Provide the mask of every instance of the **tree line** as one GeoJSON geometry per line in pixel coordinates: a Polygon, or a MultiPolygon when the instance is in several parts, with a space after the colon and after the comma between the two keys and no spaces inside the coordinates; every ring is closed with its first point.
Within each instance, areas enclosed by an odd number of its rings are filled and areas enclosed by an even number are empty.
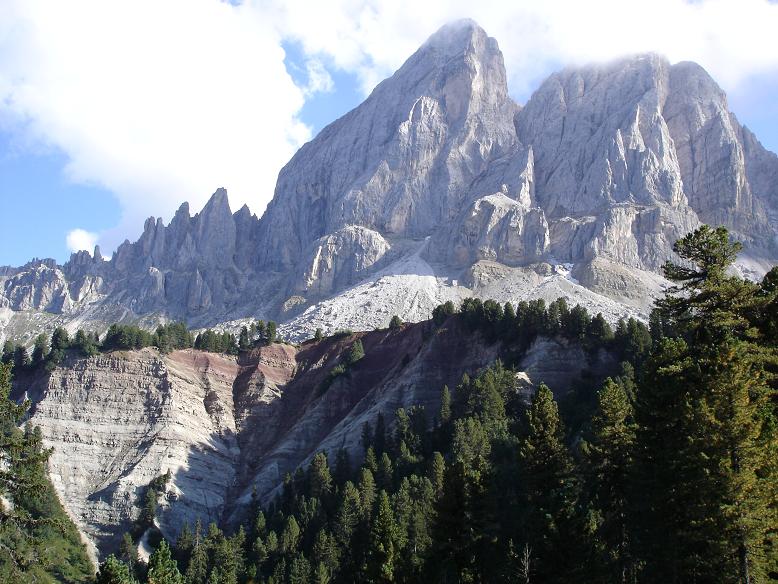
{"type": "Polygon", "coordinates": [[[44,332],[35,338],[31,353],[25,345],[7,340],[3,346],[0,362],[10,366],[13,376],[43,368],[50,371],[60,364],[70,351],[85,357],[116,350],[136,350],[154,346],[163,353],[189,348],[233,355],[259,345],[271,343],[278,340],[276,322],[259,320],[242,327],[237,337],[228,331],[220,332],[209,329],[194,335],[182,321],[159,325],[153,332],[131,324],[113,324],[109,326],[102,340],[97,332],[78,330],[72,338],[65,328],[57,327],[50,337],[44,332]]]}

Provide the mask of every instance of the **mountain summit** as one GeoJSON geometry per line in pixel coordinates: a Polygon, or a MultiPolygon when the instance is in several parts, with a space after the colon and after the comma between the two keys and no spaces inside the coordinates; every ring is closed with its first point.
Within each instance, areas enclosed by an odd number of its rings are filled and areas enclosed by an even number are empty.
{"type": "Polygon", "coordinates": [[[702,222],[725,225],[746,244],[747,256],[740,269],[758,275],[777,258],[773,217],[778,205],[778,161],[728,109],[726,95],[700,66],[693,63],[672,64],[655,54],[629,56],[610,63],[567,68],[548,77],[522,108],[509,98],[503,58],[496,41],[470,19],[446,25],[427,40],[394,75],[380,83],[362,104],[325,128],[281,169],[272,202],[260,220],[244,208],[233,214],[222,188],[194,218],[184,204],[169,224],[150,218],[138,242],[122,244],[109,262],[80,252],[62,267],[49,260],[0,270],[0,330],[4,337],[22,338],[57,324],[100,328],[117,319],[152,324],[161,319],[184,319],[194,327],[252,318],[270,318],[283,322],[282,333],[300,339],[316,329],[369,328],[385,325],[392,313],[411,321],[426,318],[437,303],[473,295],[513,301],[535,297],[572,296],[613,320],[626,315],[643,315],[662,284],[659,267],[672,255],[672,243],[702,222]]]}

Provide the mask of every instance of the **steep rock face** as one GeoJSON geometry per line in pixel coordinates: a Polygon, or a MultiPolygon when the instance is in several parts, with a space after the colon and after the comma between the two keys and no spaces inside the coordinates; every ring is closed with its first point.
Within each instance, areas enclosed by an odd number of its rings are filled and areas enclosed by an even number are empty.
{"type": "Polygon", "coordinates": [[[470,20],[445,27],[432,36],[392,77],[379,84],[364,103],[323,130],[311,143],[305,145],[280,173],[275,195],[263,219],[262,264],[274,269],[291,269],[309,242],[352,223],[395,236],[416,238],[427,235],[437,226],[456,215],[470,181],[485,170],[490,159],[503,153],[516,142],[511,120],[517,106],[508,98],[503,61],[496,42],[470,20]]]}
{"type": "MultiPolygon", "coordinates": [[[[69,358],[63,365],[30,385],[19,381],[34,403],[30,422],[41,427],[46,444],[54,448],[49,467],[51,479],[69,513],[103,555],[110,552],[138,514],[148,482],[170,471],[171,478],[160,501],[158,516],[160,528],[167,537],[175,538],[182,526],[199,518],[233,525],[244,518],[255,491],[265,503],[275,495],[286,474],[307,463],[316,452],[327,451],[332,458],[343,447],[355,462],[361,457],[360,430],[365,421],[374,424],[379,412],[391,424],[396,408],[423,405],[431,418],[438,409],[442,385],[456,386],[464,373],[472,374],[495,361],[504,349],[499,342],[489,343],[478,332],[467,329],[462,318],[453,317],[438,328],[429,321],[392,330],[342,335],[296,347],[284,344],[264,345],[236,358],[190,350],[161,355],[153,349],[105,354],[90,358],[69,358]],[[345,359],[357,338],[363,343],[366,356],[334,379],[330,371],[345,359]]],[[[518,365],[526,371],[522,377],[529,384],[548,383],[556,393],[563,394],[585,369],[606,375],[614,364],[607,356],[589,356],[578,345],[555,339],[539,339],[518,365]]]]}
{"type": "Polygon", "coordinates": [[[447,236],[442,247],[446,253],[445,259],[449,264],[457,266],[469,266],[480,260],[493,260],[509,265],[519,265],[536,261],[543,256],[549,245],[549,231],[545,216],[539,208],[529,208],[501,192],[478,199],[467,208],[463,216],[456,223],[457,229],[451,233],[441,232],[447,236]]]}
{"type": "MultiPolygon", "coordinates": [[[[703,222],[726,225],[744,238],[761,243],[770,239],[764,202],[757,198],[748,176],[742,130],[734,115],[728,111],[726,95],[699,65],[685,62],[677,64],[670,69],[668,98],[664,107],[664,114],[674,141],[686,194],[690,204],[703,222]]],[[[763,188],[759,171],[751,173],[759,188],[763,188]]]]}
{"type": "Polygon", "coordinates": [[[304,260],[305,270],[298,279],[294,288],[294,292],[303,292],[314,298],[326,296],[357,282],[368,274],[371,269],[375,269],[390,250],[391,246],[381,234],[365,227],[349,225],[314,242],[309,248],[304,260]]]}
{"type": "Polygon", "coordinates": [[[119,352],[71,361],[31,388],[28,394],[34,402],[31,422],[41,427],[45,442],[54,448],[48,466],[53,484],[77,525],[96,543],[113,547],[136,516],[146,487],[154,478],[170,471],[173,477],[161,502],[164,510],[160,517],[163,531],[174,530],[196,518],[218,520],[235,470],[234,464],[238,457],[231,386],[239,369],[233,359],[199,352],[183,351],[164,357],[151,349],[136,352],[119,352]]]}

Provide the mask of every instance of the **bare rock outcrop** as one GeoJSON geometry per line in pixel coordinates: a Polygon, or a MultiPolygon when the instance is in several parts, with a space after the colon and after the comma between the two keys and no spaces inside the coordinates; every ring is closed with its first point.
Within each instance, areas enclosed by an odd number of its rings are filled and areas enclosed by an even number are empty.
{"type": "MultiPolygon", "coordinates": [[[[423,405],[431,418],[438,409],[442,385],[456,386],[464,373],[473,374],[496,360],[503,348],[500,342],[490,342],[455,316],[439,327],[429,321],[400,328],[338,336],[300,345],[274,344],[253,349],[237,358],[191,350],[162,355],[153,349],[103,354],[88,358],[70,357],[64,364],[23,388],[34,403],[29,422],[41,427],[45,443],[53,448],[48,470],[55,488],[75,523],[102,554],[110,553],[138,516],[149,482],[169,472],[170,477],[159,500],[158,519],[163,534],[174,539],[183,525],[199,519],[234,526],[244,518],[255,494],[268,503],[277,492],[287,473],[293,473],[317,452],[326,450],[332,459],[341,447],[356,461],[361,457],[360,431],[365,421],[373,424],[380,413],[391,425],[396,408],[423,405]],[[364,344],[365,357],[334,378],[331,370],[343,360],[357,338],[364,344]]],[[[616,364],[605,355],[588,355],[579,345],[556,339],[538,339],[519,364],[530,387],[544,382],[562,395],[585,370],[605,375],[616,364]]]]}
{"type": "MultiPolygon", "coordinates": [[[[672,63],[657,54],[635,55],[611,62],[566,68],[545,80],[522,108],[509,98],[506,73],[498,43],[472,20],[450,23],[430,37],[391,77],[380,83],[362,104],[328,126],[300,150],[280,172],[273,199],[261,219],[244,207],[233,214],[225,191],[219,188],[202,211],[192,217],[187,204],[182,205],[169,224],[150,217],[138,242],[122,244],[110,260],[81,252],[62,267],[49,259],[0,270],[0,340],[25,328],[37,331],[53,324],[101,328],[112,320],[139,321],[150,326],[161,319],[182,319],[197,327],[250,318],[289,320],[298,339],[313,333],[307,323],[320,323],[331,305],[352,297],[354,289],[389,276],[413,276],[391,290],[404,318],[418,320],[430,314],[417,308],[439,298],[460,298],[480,291],[457,289],[475,263],[489,260],[513,268],[570,263],[602,307],[625,298],[641,303],[644,316],[653,298],[639,290],[627,290],[672,257],[672,243],[703,222],[726,225],[745,244],[750,257],[745,273],[757,278],[778,260],[778,161],[729,110],[725,93],[701,67],[693,63],[672,63]],[[406,274],[421,244],[436,290],[430,290],[428,274],[406,274]],[[635,277],[612,278],[623,269],[635,277]]],[[[367,312],[357,328],[373,327],[375,318],[367,312]]],[[[384,303],[384,287],[378,286],[373,305],[384,303]]]]}

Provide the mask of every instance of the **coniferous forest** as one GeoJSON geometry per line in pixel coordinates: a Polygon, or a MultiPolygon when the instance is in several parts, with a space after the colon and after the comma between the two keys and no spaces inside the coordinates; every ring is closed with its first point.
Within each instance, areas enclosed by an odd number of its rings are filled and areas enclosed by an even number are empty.
{"type": "MultiPolygon", "coordinates": [[[[95,580],[100,584],[379,583],[387,582],[452,583],[762,583],[778,580],[778,396],[778,268],[756,283],[737,277],[730,268],[741,248],[724,230],[704,226],[675,243],[680,262],[665,264],[664,273],[674,285],[656,305],[647,327],[637,320],[621,321],[614,331],[604,319],[559,300],[547,306],[541,301],[514,305],[468,300],[458,309],[450,304],[438,306],[433,315],[436,326],[445,327],[451,319],[463,319],[471,332],[510,346],[505,359],[462,379],[456,387],[442,387],[438,411],[412,407],[362,427],[362,450],[356,459],[343,451],[316,453],[310,465],[287,477],[281,493],[268,505],[256,504],[240,529],[227,531],[214,524],[186,526],[174,542],[156,536],[156,547],[147,564],[139,561],[135,546],[140,530],[127,534],[120,549],[101,564],[95,580]],[[539,335],[568,337],[592,351],[607,350],[621,361],[620,373],[595,384],[581,383],[558,401],[544,384],[532,391],[519,387],[510,360],[539,335]]],[[[89,581],[92,574],[74,528],[65,518],[45,474],[46,452],[35,429],[18,430],[28,404],[17,405],[8,399],[11,361],[0,370],[1,472],[0,581],[89,581]]],[[[136,342],[132,330],[112,326],[116,346],[157,343],[172,347],[197,345],[187,331],[177,326],[136,342]]],[[[241,351],[249,338],[227,341],[217,333],[199,341],[203,349],[241,351]]],[[[139,522],[152,526],[156,506],[155,485],[150,485],[139,522]]],[[[361,343],[349,353],[343,374],[365,354],[361,343]]]]}

